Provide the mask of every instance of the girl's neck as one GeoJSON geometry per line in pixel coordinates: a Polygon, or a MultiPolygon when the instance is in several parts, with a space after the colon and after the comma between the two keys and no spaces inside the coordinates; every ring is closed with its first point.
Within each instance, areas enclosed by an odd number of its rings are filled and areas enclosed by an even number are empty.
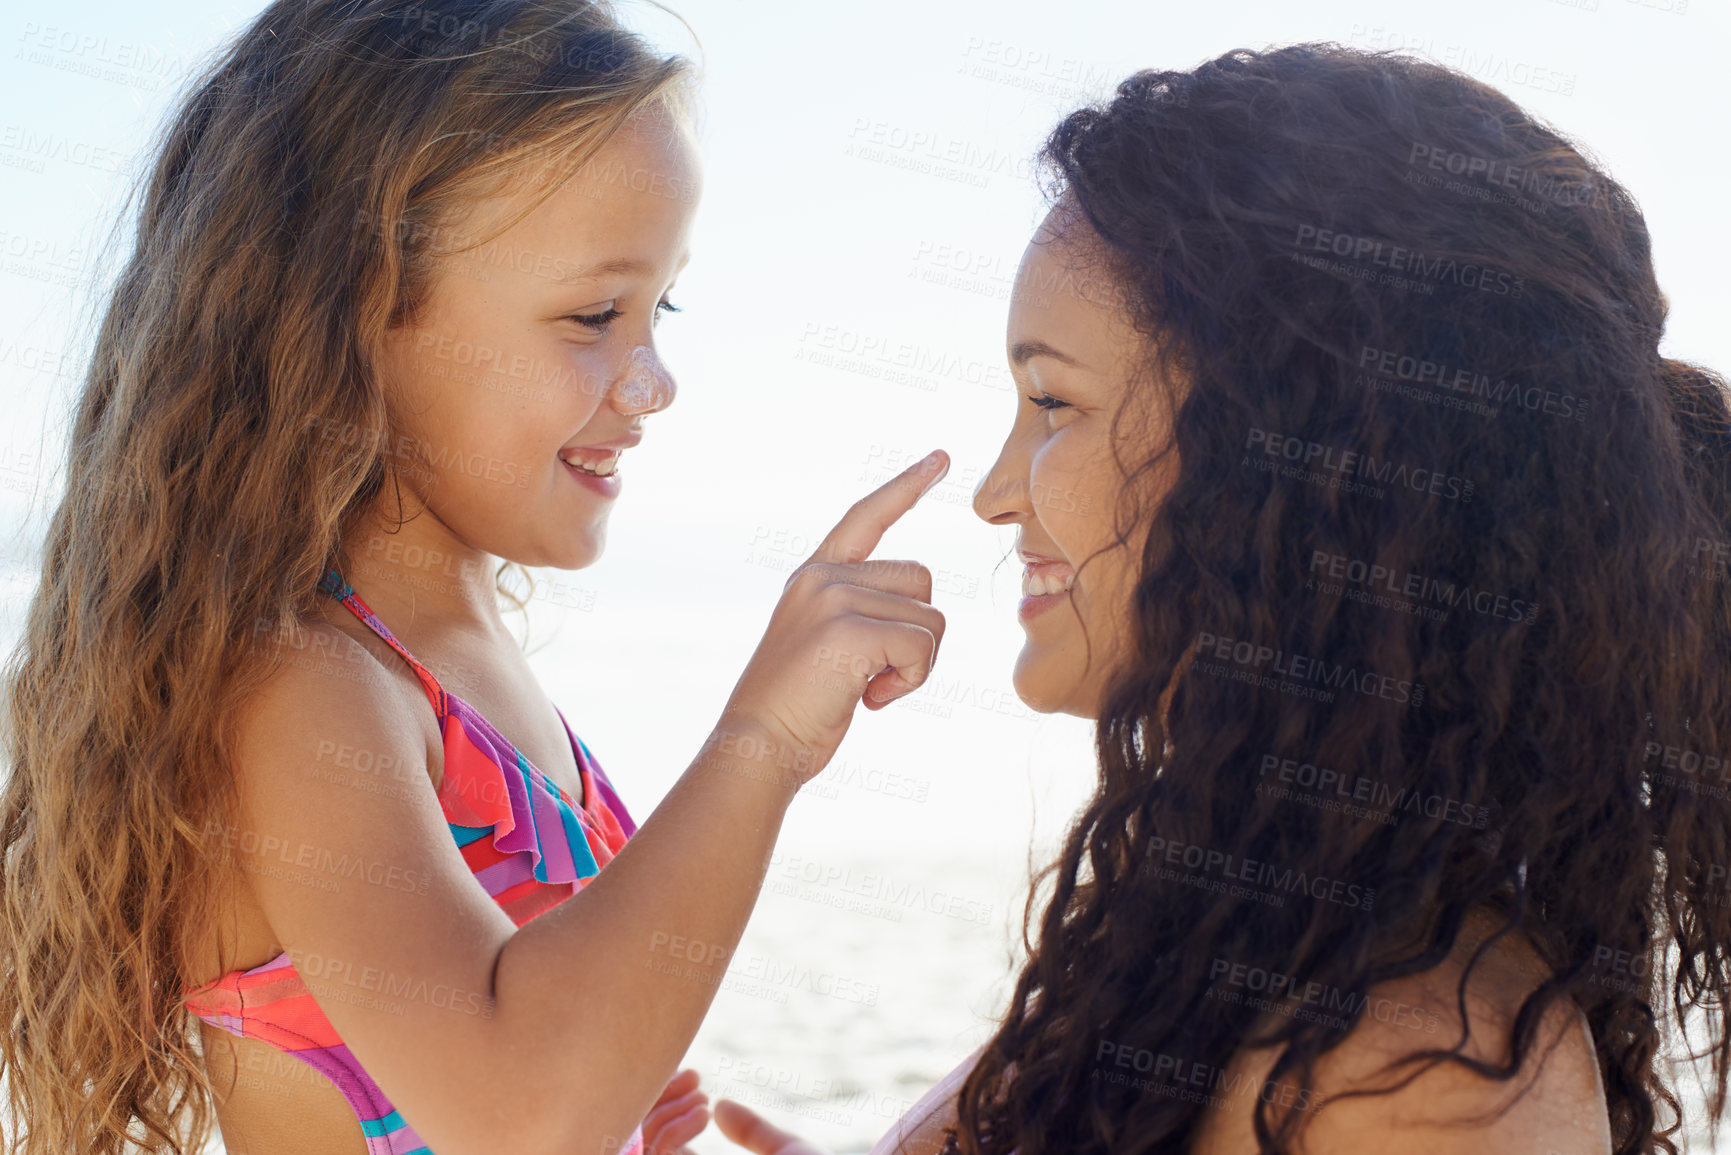
{"type": "Polygon", "coordinates": [[[347,536],[339,548],[336,569],[372,610],[394,630],[432,623],[461,632],[503,636],[508,632],[499,611],[495,584],[499,559],[458,542],[428,510],[400,524],[369,519],[347,536]]]}

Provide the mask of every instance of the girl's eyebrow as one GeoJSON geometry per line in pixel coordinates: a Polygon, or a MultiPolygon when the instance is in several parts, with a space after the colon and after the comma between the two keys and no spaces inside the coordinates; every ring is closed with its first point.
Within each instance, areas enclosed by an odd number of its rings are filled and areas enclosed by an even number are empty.
{"type": "MultiPolygon", "coordinates": [[[[617,258],[586,267],[563,271],[550,279],[561,284],[592,280],[611,275],[646,275],[654,270],[649,262],[634,258],[617,258]]],[[[689,263],[690,257],[687,252],[679,267],[680,271],[689,263]]]]}
{"type": "Polygon", "coordinates": [[[564,283],[596,279],[604,276],[626,274],[645,274],[651,270],[647,262],[631,258],[617,258],[586,267],[562,272],[552,279],[559,283],[564,283]]]}

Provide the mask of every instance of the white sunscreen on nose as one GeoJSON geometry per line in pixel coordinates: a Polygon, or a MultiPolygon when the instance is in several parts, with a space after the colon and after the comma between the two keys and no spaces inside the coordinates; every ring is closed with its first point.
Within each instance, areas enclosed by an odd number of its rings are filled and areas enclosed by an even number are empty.
{"type": "Polygon", "coordinates": [[[664,392],[670,381],[665,369],[651,348],[641,345],[634,348],[626,357],[616,389],[621,404],[626,408],[634,410],[644,409],[650,406],[658,389],[664,392]]]}

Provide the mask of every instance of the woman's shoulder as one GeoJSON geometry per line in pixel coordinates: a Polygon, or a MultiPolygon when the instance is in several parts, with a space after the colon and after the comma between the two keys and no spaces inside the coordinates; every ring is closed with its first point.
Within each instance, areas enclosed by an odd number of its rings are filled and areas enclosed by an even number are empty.
{"type": "Polygon", "coordinates": [[[1297,1087],[1264,1089],[1280,1047],[1245,1050],[1230,1065],[1223,1084],[1241,1091],[1221,1098],[1206,1116],[1190,1155],[1249,1155],[1256,1151],[1251,1113],[1259,1098],[1267,1099],[1270,1124],[1283,1104],[1295,1104],[1307,1114],[1295,1151],[1307,1155],[1376,1155],[1389,1150],[1421,1150],[1438,1155],[1508,1155],[1550,1152],[1559,1155],[1607,1155],[1612,1150],[1606,1102],[1594,1045],[1584,1013],[1571,999],[1550,1005],[1522,1067],[1509,1081],[1486,1078],[1454,1061],[1392,1065],[1420,1051],[1452,1049],[1468,1027],[1464,1058],[1506,1066],[1512,1054],[1512,1028],[1523,1001],[1548,976],[1548,969],[1530,943],[1509,934],[1493,943],[1467,976],[1465,1024],[1460,1016],[1460,982],[1475,949],[1496,928],[1493,916],[1477,914],[1469,918],[1451,955],[1435,968],[1372,986],[1359,1020],[1342,1043],[1319,1058],[1308,1096],[1297,1087]]]}

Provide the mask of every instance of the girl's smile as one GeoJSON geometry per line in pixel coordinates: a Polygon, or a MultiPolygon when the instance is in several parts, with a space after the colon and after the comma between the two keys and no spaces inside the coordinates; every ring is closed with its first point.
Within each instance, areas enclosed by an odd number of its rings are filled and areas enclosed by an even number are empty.
{"type": "Polygon", "coordinates": [[[609,498],[616,497],[620,491],[621,481],[617,469],[623,451],[636,446],[641,440],[641,434],[632,434],[606,444],[578,446],[568,446],[560,451],[560,458],[576,481],[599,495],[609,498]]]}

